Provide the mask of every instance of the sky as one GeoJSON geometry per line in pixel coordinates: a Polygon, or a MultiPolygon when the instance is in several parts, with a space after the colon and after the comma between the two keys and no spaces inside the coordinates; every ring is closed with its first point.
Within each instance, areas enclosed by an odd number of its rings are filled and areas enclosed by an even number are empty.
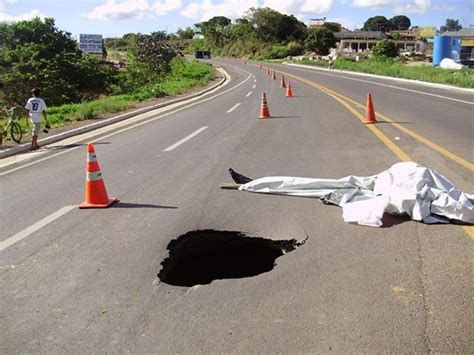
{"type": "Polygon", "coordinates": [[[234,20],[245,15],[250,7],[269,7],[282,13],[296,16],[301,21],[308,24],[309,19],[325,17],[327,21],[334,21],[349,29],[360,28],[369,17],[380,15],[390,18],[402,14],[410,17],[412,25],[441,27],[447,18],[458,19],[460,24],[464,27],[474,26],[474,1],[468,0],[87,0],[71,1],[49,0],[0,0],[0,21],[9,23],[21,20],[27,20],[37,16],[42,17],[54,17],[58,28],[70,32],[76,39],[80,33],[101,34],[106,37],[117,37],[130,32],[150,33],[156,31],[165,31],[173,34],[180,28],[191,27],[196,23],[220,15],[234,20]]]}

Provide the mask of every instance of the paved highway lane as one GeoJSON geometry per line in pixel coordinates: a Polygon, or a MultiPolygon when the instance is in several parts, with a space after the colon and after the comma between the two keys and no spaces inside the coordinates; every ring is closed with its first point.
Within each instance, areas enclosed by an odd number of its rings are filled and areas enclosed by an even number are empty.
{"type": "MultiPolygon", "coordinates": [[[[357,76],[346,74],[282,65],[273,65],[272,67],[298,75],[332,90],[348,98],[365,105],[367,92],[371,92],[374,100],[375,110],[380,113],[379,119],[383,121],[386,116],[408,129],[447,149],[472,164],[474,153],[474,145],[473,141],[474,131],[474,91],[427,87],[419,84],[400,82],[391,80],[357,76]]],[[[391,137],[400,137],[395,128],[391,137]]],[[[405,150],[413,152],[413,148],[408,146],[408,141],[405,150]]],[[[417,162],[419,157],[413,156],[417,162]]],[[[403,140],[397,144],[404,144],[403,140]]]]}
{"type": "MultiPolygon", "coordinates": [[[[220,182],[231,182],[226,170],[230,167],[250,176],[279,175],[339,177],[349,174],[368,175],[379,172],[399,159],[347,110],[325,94],[306,85],[294,82],[295,98],[285,99],[283,90],[257,67],[226,61],[222,64],[234,79],[222,91],[241,85],[216,98],[125,131],[93,139],[109,194],[120,198],[121,203],[107,210],[70,210],[0,253],[0,283],[1,351],[7,353],[35,351],[50,352],[128,351],[133,352],[326,352],[383,351],[406,352],[470,352],[472,327],[472,241],[459,226],[430,226],[391,217],[387,228],[375,229],[344,224],[339,207],[325,206],[313,199],[261,195],[218,189],[220,182]],[[241,230],[253,236],[276,240],[309,237],[305,245],[277,259],[274,270],[251,278],[221,280],[192,288],[171,286],[157,280],[169,241],[193,229],[241,230]],[[273,119],[257,120],[262,90],[266,91],[273,119]]],[[[0,211],[3,241],[67,206],[72,206],[83,201],[85,146],[2,176],[0,211]]]]}

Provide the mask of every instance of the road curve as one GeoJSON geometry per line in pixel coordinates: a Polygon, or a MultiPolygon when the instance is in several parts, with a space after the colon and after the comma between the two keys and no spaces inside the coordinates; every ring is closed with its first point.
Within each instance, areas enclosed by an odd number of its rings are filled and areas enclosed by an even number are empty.
{"type": "MultiPolygon", "coordinates": [[[[376,111],[472,164],[472,137],[469,104],[334,76],[275,64],[269,67],[291,75],[295,97],[287,99],[277,80],[273,80],[256,64],[226,59],[214,61],[230,73],[233,81],[219,90],[220,95],[185,108],[150,114],[148,121],[114,128],[95,137],[79,137],[68,145],[45,148],[43,157],[1,170],[0,219],[2,227],[1,243],[16,241],[0,250],[0,349],[1,353],[48,352],[132,352],[136,353],[231,352],[472,352],[472,240],[463,228],[453,225],[427,225],[396,217],[387,218],[385,228],[367,228],[343,223],[340,208],[322,205],[318,200],[261,195],[219,189],[219,184],[231,181],[226,170],[230,167],[251,177],[282,175],[337,178],[349,175],[372,175],[399,161],[399,157],[350,110],[329,94],[329,89],[347,98],[341,100],[361,115],[364,111],[346,99],[364,103],[367,91],[372,91],[376,111]],[[305,244],[277,259],[273,270],[253,277],[217,280],[208,285],[189,287],[170,286],[157,278],[170,241],[187,232],[199,229],[241,231],[258,238],[307,240],[305,244]],[[85,143],[93,140],[109,194],[120,198],[120,203],[103,210],[80,210],[75,207],[84,200],[85,143]],[[261,92],[266,92],[272,119],[258,119],[261,92]],[[313,82],[315,86],[302,82],[297,77],[313,82]]],[[[472,192],[472,171],[387,122],[375,126],[409,157],[447,176],[467,192],[472,192]]],[[[464,94],[439,93],[467,101],[464,94]]]]}

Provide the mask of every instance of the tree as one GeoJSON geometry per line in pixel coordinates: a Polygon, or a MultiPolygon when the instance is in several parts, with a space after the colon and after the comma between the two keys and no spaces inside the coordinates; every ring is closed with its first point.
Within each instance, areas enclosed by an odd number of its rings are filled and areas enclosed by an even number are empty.
{"type": "Polygon", "coordinates": [[[376,16],[370,18],[364,23],[363,30],[366,31],[382,31],[384,32],[390,30],[391,26],[390,21],[388,20],[383,16],[376,16]]]}
{"type": "Polygon", "coordinates": [[[248,18],[255,30],[257,37],[262,41],[268,43],[274,43],[291,41],[304,39],[306,30],[306,25],[299,21],[292,15],[291,16],[280,13],[272,9],[267,7],[263,8],[251,8],[249,11],[248,18]]]}
{"type": "Polygon", "coordinates": [[[54,19],[48,18],[43,20],[36,18],[30,21],[22,21],[0,27],[1,37],[5,47],[0,53],[0,82],[8,99],[22,105],[29,96],[31,88],[40,87],[49,104],[54,105],[70,102],[78,102],[97,92],[103,92],[113,81],[112,70],[98,59],[79,50],[76,42],[69,33],[62,31],[55,27],[54,19]]]}
{"type": "Polygon", "coordinates": [[[339,23],[333,22],[325,22],[323,25],[323,27],[325,27],[332,31],[333,32],[340,32],[341,30],[341,25],[339,23]]]}
{"type": "Polygon", "coordinates": [[[462,29],[462,27],[459,23],[459,20],[450,19],[446,19],[445,25],[441,26],[440,28],[440,32],[453,31],[458,31],[462,29]]]}
{"type": "Polygon", "coordinates": [[[150,84],[159,83],[162,79],[171,70],[171,62],[178,54],[168,41],[163,40],[163,32],[156,32],[150,35],[145,35],[142,41],[138,42],[134,48],[130,51],[127,66],[127,79],[123,84],[126,91],[134,90],[150,84]]]}
{"type": "Polygon", "coordinates": [[[214,46],[223,46],[226,41],[226,32],[231,23],[231,20],[223,16],[216,16],[207,21],[195,24],[195,26],[199,28],[208,43],[214,46]]]}
{"type": "Polygon", "coordinates": [[[376,44],[373,48],[372,52],[375,57],[384,57],[393,58],[397,56],[399,51],[398,48],[394,42],[390,40],[386,39],[385,39],[376,43],[376,44]]]}
{"type": "Polygon", "coordinates": [[[179,39],[183,40],[188,39],[192,39],[194,36],[194,30],[190,27],[186,27],[188,28],[182,29],[180,28],[177,32],[179,39]]]}
{"type": "Polygon", "coordinates": [[[329,53],[329,49],[335,47],[336,39],[333,32],[327,28],[321,27],[309,31],[307,37],[305,41],[305,47],[310,50],[322,55],[326,55],[329,53]]]}
{"type": "Polygon", "coordinates": [[[409,29],[411,25],[411,21],[410,20],[407,16],[403,15],[399,15],[394,17],[389,20],[390,26],[392,30],[407,30],[409,29]]]}

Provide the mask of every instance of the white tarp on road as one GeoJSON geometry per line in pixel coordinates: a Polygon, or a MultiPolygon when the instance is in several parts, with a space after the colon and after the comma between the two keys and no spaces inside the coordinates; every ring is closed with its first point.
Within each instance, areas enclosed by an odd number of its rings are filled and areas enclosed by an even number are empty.
{"type": "Polygon", "coordinates": [[[277,176],[260,178],[240,186],[238,190],[254,192],[306,197],[318,197],[324,202],[338,205],[343,208],[343,217],[346,222],[353,222],[363,225],[378,227],[382,226],[382,216],[384,212],[392,214],[407,214],[414,220],[429,223],[449,223],[450,219],[474,225],[474,196],[464,193],[455,187],[449,180],[432,170],[421,166],[413,162],[396,163],[390,168],[376,175],[366,177],[350,176],[340,179],[325,179],[277,176]]]}

